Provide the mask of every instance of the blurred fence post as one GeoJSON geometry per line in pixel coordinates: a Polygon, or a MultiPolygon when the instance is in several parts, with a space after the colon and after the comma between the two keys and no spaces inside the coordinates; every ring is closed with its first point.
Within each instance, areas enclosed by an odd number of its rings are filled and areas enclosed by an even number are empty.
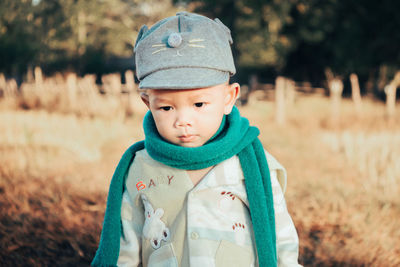
{"type": "Polygon", "coordinates": [[[340,118],[341,97],[343,90],[343,83],[341,79],[337,78],[334,78],[329,84],[330,94],[332,106],[332,119],[335,125],[339,122],[340,118]]]}
{"type": "Polygon", "coordinates": [[[387,114],[389,118],[393,118],[393,117],[395,113],[396,91],[398,86],[400,85],[400,71],[398,71],[395,75],[394,79],[387,85],[385,86],[386,100],[386,104],[387,114]]]}
{"type": "Polygon", "coordinates": [[[87,99],[86,101],[92,110],[90,112],[96,113],[95,112],[97,106],[97,109],[100,109],[99,105],[101,105],[99,92],[98,88],[96,84],[96,76],[92,74],[87,74],[80,80],[79,85],[79,87],[82,91],[87,99]]]}
{"type": "Polygon", "coordinates": [[[249,91],[252,92],[258,89],[259,84],[257,75],[256,74],[252,74],[250,77],[249,82],[249,91]]]}
{"type": "Polygon", "coordinates": [[[5,77],[3,73],[0,73],[0,91],[4,92],[3,93],[3,95],[6,87],[6,81],[5,77]]]}
{"type": "Polygon", "coordinates": [[[43,76],[42,71],[40,67],[36,66],[34,70],[35,82],[35,86],[37,91],[39,91],[43,89],[43,76]]]}
{"type": "Polygon", "coordinates": [[[103,84],[102,89],[103,87],[103,90],[106,94],[117,95],[121,94],[122,85],[121,82],[121,75],[117,73],[115,73],[111,74],[103,75],[101,78],[103,84]]]}
{"type": "Polygon", "coordinates": [[[383,90],[388,83],[388,66],[386,65],[381,65],[379,68],[379,74],[377,84],[378,90],[383,90]]]}
{"type": "Polygon", "coordinates": [[[295,81],[294,81],[290,79],[286,79],[285,85],[285,96],[287,105],[290,107],[294,104],[296,96],[295,85],[295,81]]]}
{"type": "Polygon", "coordinates": [[[133,92],[135,89],[134,74],[132,70],[127,70],[124,75],[125,75],[125,88],[126,88],[128,92],[133,92]]]}
{"type": "Polygon", "coordinates": [[[77,75],[74,73],[68,73],[66,78],[68,99],[70,107],[74,110],[77,106],[77,100],[76,102],[77,94],[77,75]]]}
{"type": "Polygon", "coordinates": [[[11,79],[6,82],[5,91],[5,97],[8,98],[13,98],[17,96],[18,92],[18,87],[17,83],[15,79],[11,79]]]}
{"type": "Polygon", "coordinates": [[[275,116],[276,122],[282,126],[285,122],[285,78],[280,76],[278,76],[275,83],[275,103],[276,111],[275,116]]]}
{"type": "Polygon", "coordinates": [[[356,110],[357,114],[360,114],[362,109],[362,102],[361,98],[359,82],[357,74],[353,73],[350,76],[351,85],[352,91],[352,98],[355,105],[356,110]]]}
{"type": "Polygon", "coordinates": [[[27,69],[27,83],[33,83],[34,81],[34,76],[33,72],[32,67],[30,64],[27,69]]]}
{"type": "Polygon", "coordinates": [[[331,103],[331,116],[332,122],[336,128],[340,120],[340,114],[341,98],[343,90],[343,83],[340,77],[335,77],[331,69],[327,68],[325,72],[327,78],[330,95],[331,103]]]}
{"type": "Polygon", "coordinates": [[[124,95],[123,93],[123,99],[122,99],[124,106],[125,116],[130,117],[128,116],[132,116],[135,112],[134,111],[133,102],[134,104],[133,98],[137,97],[138,93],[137,95],[136,88],[134,78],[134,74],[132,70],[127,70],[125,73],[125,83],[126,91],[124,95]]]}
{"type": "Polygon", "coordinates": [[[248,85],[244,85],[242,86],[241,86],[239,98],[240,102],[239,100],[240,105],[242,105],[242,106],[247,104],[248,102],[248,101],[250,90],[248,85]]]}

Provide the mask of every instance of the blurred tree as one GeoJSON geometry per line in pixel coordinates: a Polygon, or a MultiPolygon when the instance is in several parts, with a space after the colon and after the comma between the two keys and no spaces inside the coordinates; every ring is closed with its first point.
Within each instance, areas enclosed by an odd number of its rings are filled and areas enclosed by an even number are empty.
{"type": "Polygon", "coordinates": [[[233,50],[238,68],[259,72],[265,70],[274,70],[274,75],[281,74],[300,80],[319,82],[325,80],[324,70],[328,67],[336,74],[346,77],[351,73],[358,73],[361,84],[368,79],[381,77],[380,89],[384,87],[384,81],[393,79],[394,71],[400,67],[400,17],[397,13],[400,8],[400,1],[392,0],[373,1],[369,0],[272,0],[266,1],[250,0],[115,0],[3,0],[0,3],[0,72],[11,74],[24,72],[28,66],[41,65],[45,71],[58,70],[69,68],[82,73],[104,71],[105,62],[114,57],[132,58],[132,50],[138,31],[142,24],[151,25],[162,18],[172,15],[181,8],[178,4],[185,4],[186,10],[198,12],[213,18],[218,17],[230,28],[234,39],[233,50]]]}
{"type": "Polygon", "coordinates": [[[30,1],[1,0],[0,3],[0,70],[9,74],[14,74],[26,68],[26,63],[33,60],[40,47],[40,40],[35,33],[35,28],[33,24],[34,17],[33,14],[33,9],[30,1]]]}
{"type": "Polygon", "coordinates": [[[143,23],[152,24],[164,17],[174,14],[177,10],[172,4],[170,0],[100,0],[38,0],[34,1],[28,0],[5,0],[0,2],[0,53],[1,57],[0,70],[8,73],[16,69],[20,72],[24,72],[28,65],[40,65],[45,67],[48,71],[61,70],[68,68],[83,73],[88,71],[93,72],[101,71],[106,59],[114,56],[123,57],[132,57],[133,47],[138,31],[143,23]]]}
{"type": "Polygon", "coordinates": [[[292,51],[289,53],[284,71],[297,79],[318,81],[324,79],[324,71],[327,66],[343,77],[347,77],[353,72],[358,74],[366,80],[370,74],[374,74],[383,65],[390,65],[392,69],[399,68],[400,62],[400,17],[397,13],[400,8],[400,2],[393,0],[372,1],[368,0],[351,0],[347,1],[333,0],[295,0],[290,12],[292,22],[285,25],[281,34],[287,37],[292,45],[292,51]]]}
{"type": "Polygon", "coordinates": [[[400,8],[400,2],[393,0],[374,1],[370,0],[290,0],[282,1],[272,0],[268,1],[250,0],[212,0],[182,0],[192,5],[193,10],[211,17],[218,17],[231,29],[234,41],[233,50],[238,67],[274,68],[277,74],[282,74],[300,80],[314,81],[320,85],[325,79],[325,69],[330,68],[336,74],[346,78],[352,73],[358,73],[362,81],[371,80],[371,75],[376,76],[379,69],[390,70],[389,79],[393,76],[400,63],[400,30],[400,17],[396,14],[400,8]],[[392,67],[382,69],[382,65],[392,67]]]}
{"type": "MultiPolygon", "coordinates": [[[[234,42],[232,48],[238,67],[257,67],[255,68],[272,67],[278,69],[284,66],[286,54],[290,46],[288,39],[281,38],[280,33],[283,26],[290,20],[289,13],[291,5],[291,0],[278,1],[240,0],[242,1],[228,0],[206,0],[202,1],[194,0],[186,0],[185,2],[191,4],[194,11],[203,14],[212,18],[219,18],[231,31],[234,42]]],[[[174,1],[178,3],[183,1],[174,1]]]]}
{"type": "MultiPolygon", "coordinates": [[[[81,72],[94,72],[103,66],[106,59],[114,56],[123,57],[128,57],[132,56],[133,46],[138,30],[143,23],[151,23],[161,19],[164,12],[167,14],[173,9],[171,2],[167,1],[154,0],[150,1],[138,0],[134,1],[124,0],[61,0],[63,1],[55,1],[60,4],[62,8],[61,20],[63,22],[59,25],[51,23],[41,27],[44,28],[49,28],[45,31],[48,33],[46,43],[54,53],[55,57],[59,56],[73,59],[74,68],[81,72]],[[62,50],[62,54],[57,52],[62,50]],[[55,34],[50,35],[51,31],[55,34]]],[[[51,1],[41,1],[38,7],[42,6],[39,17],[48,16],[46,9],[55,4],[51,1]]],[[[49,59],[49,55],[42,50],[40,64],[46,64],[49,59]]],[[[55,58],[57,61],[63,60],[55,58]]]]}

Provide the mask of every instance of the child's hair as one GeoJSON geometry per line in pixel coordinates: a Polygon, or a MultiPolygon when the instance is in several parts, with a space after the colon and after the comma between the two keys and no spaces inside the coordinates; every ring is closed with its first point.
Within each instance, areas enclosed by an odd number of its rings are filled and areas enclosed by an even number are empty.
{"type": "Polygon", "coordinates": [[[149,29],[146,25],[141,27],[135,46],[136,75],[140,82],[139,88],[144,89],[187,89],[208,87],[226,82],[236,72],[230,46],[232,42],[230,31],[219,19],[212,20],[206,17],[196,14],[185,12],[180,12],[173,16],[162,20],[149,29]]]}

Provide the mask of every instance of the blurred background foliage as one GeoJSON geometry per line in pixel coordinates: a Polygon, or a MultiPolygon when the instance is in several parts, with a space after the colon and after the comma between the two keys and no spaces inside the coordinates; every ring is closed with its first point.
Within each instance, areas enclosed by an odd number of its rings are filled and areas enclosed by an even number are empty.
{"type": "Polygon", "coordinates": [[[100,73],[106,71],[112,72],[121,68],[133,68],[133,46],[140,26],[145,23],[152,24],[166,16],[173,15],[176,10],[169,1],[155,0],[146,1],[134,0],[16,0],[5,0],[0,2],[0,71],[10,75],[17,76],[26,72],[28,67],[39,65],[47,72],[68,70],[75,71],[80,74],[91,73],[100,73]]]}
{"type": "Polygon", "coordinates": [[[172,15],[177,11],[184,10],[197,12],[213,18],[218,17],[230,28],[234,39],[233,50],[238,70],[236,78],[239,82],[246,83],[250,74],[257,74],[261,79],[272,81],[279,75],[284,75],[298,81],[308,81],[319,86],[325,79],[325,69],[330,68],[334,74],[346,79],[350,73],[358,73],[363,92],[375,89],[382,91],[377,81],[379,77],[391,80],[400,63],[400,17],[398,13],[400,2],[395,0],[374,1],[370,0],[273,0],[266,1],[252,0],[220,0],[214,1],[164,0],[4,0],[0,2],[0,71],[21,81],[29,67],[40,66],[48,73],[66,70],[76,71],[78,74],[93,73],[99,74],[134,69],[133,47],[138,31],[143,24],[150,26],[160,19],[172,15]]]}

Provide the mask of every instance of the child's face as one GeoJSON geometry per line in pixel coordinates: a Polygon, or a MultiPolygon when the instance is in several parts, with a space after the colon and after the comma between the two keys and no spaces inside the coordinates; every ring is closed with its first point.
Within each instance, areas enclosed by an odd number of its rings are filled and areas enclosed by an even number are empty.
{"type": "Polygon", "coordinates": [[[210,87],[198,89],[174,90],[147,90],[147,94],[142,95],[142,99],[149,108],[153,115],[158,132],[164,139],[174,144],[186,147],[196,147],[201,146],[209,140],[218,130],[224,114],[229,114],[239,93],[240,87],[237,83],[233,84],[226,83],[210,87]]]}

